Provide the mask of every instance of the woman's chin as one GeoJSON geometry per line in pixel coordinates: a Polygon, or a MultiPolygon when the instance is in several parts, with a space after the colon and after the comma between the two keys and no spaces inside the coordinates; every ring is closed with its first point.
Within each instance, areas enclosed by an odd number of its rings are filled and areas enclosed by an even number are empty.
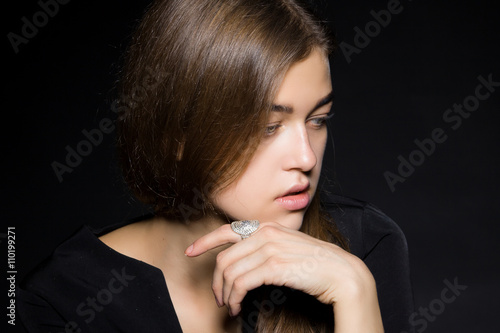
{"type": "Polygon", "coordinates": [[[295,211],[297,212],[292,212],[287,214],[286,216],[280,217],[274,220],[274,221],[283,226],[291,229],[298,230],[301,228],[303,221],[305,211],[295,211]]]}

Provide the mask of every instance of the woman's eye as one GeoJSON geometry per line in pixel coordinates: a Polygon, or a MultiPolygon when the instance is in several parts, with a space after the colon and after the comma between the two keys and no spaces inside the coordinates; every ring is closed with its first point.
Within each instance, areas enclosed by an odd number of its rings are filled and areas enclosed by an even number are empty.
{"type": "Polygon", "coordinates": [[[266,126],[265,130],[265,134],[266,136],[270,136],[270,135],[274,134],[281,125],[277,124],[273,124],[275,125],[270,125],[266,126]]]}
{"type": "Polygon", "coordinates": [[[326,121],[326,118],[324,117],[318,117],[320,118],[315,118],[311,119],[312,124],[317,127],[320,127],[324,125],[326,121]]]}
{"type": "Polygon", "coordinates": [[[333,113],[322,116],[319,116],[311,119],[309,120],[312,124],[314,127],[319,128],[323,127],[326,123],[326,120],[330,119],[333,115],[333,113]]]}

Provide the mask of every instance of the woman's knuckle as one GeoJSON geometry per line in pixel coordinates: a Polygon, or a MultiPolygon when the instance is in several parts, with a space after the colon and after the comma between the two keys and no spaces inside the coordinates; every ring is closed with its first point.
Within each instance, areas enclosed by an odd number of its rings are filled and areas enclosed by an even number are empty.
{"type": "Polygon", "coordinates": [[[278,256],[271,256],[266,262],[267,267],[268,265],[268,269],[275,270],[279,269],[282,265],[283,263],[283,259],[278,256]]]}
{"type": "Polygon", "coordinates": [[[268,242],[264,244],[261,249],[262,249],[263,253],[269,257],[270,257],[276,254],[277,253],[276,246],[277,248],[277,244],[274,242],[268,242]]]}
{"type": "Polygon", "coordinates": [[[265,237],[272,238],[277,236],[278,229],[275,226],[268,224],[264,226],[263,226],[261,230],[261,232],[265,237]]]}
{"type": "Polygon", "coordinates": [[[214,293],[216,293],[220,291],[222,289],[220,285],[215,283],[212,283],[211,288],[214,293]]]}
{"type": "Polygon", "coordinates": [[[244,276],[240,276],[235,279],[234,278],[233,285],[233,289],[240,291],[244,289],[246,284],[246,281],[244,276]]]}
{"type": "Polygon", "coordinates": [[[225,254],[225,251],[222,251],[218,253],[216,257],[216,264],[219,265],[223,263],[225,254]]]}
{"type": "Polygon", "coordinates": [[[234,275],[234,268],[230,267],[228,267],[224,270],[222,275],[223,275],[224,280],[232,280],[232,279],[234,275]]]}

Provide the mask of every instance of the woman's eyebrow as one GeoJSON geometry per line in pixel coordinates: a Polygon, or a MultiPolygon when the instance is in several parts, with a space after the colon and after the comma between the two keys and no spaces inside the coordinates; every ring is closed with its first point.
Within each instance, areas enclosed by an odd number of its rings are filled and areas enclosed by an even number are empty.
{"type": "Polygon", "coordinates": [[[325,105],[329,104],[329,103],[333,102],[334,96],[333,91],[331,91],[328,95],[321,99],[316,105],[311,112],[313,112],[325,105]]]}
{"type": "MultiPolygon", "coordinates": [[[[334,96],[332,90],[331,92],[320,100],[314,107],[310,112],[312,113],[323,106],[328,104],[333,101],[334,96]]],[[[271,111],[289,113],[293,113],[293,107],[282,105],[277,104],[273,104],[272,107],[271,111]]]]}

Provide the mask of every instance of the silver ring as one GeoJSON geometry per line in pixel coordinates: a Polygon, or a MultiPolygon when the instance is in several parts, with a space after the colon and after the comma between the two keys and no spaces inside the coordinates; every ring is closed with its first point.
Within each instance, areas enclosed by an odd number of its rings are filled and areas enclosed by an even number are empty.
{"type": "Polygon", "coordinates": [[[242,239],[248,238],[250,236],[258,229],[259,225],[259,221],[257,220],[242,220],[240,221],[233,221],[231,224],[231,229],[236,233],[240,235],[242,239]]]}

